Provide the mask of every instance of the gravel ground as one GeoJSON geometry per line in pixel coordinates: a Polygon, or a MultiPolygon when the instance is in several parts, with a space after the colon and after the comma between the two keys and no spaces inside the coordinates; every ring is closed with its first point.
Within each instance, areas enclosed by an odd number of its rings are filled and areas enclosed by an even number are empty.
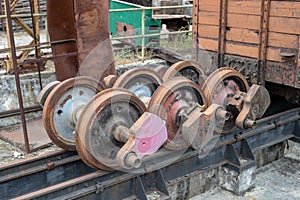
{"type": "Polygon", "coordinates": [[[243,196],[237,196],[228,191],[218,188],[211,190],[190,199],[191,200],[256,200],[300,200],[300,193],[299,189],[300,181],[300,159],[299,153],[290,153],[281,159],[280,159],[258,169],[256,176],[256,184],[255,188],[248,192],[243,196]]]}
{"type": "Polygon", "coordinates": [[[32,157],[54,151],[60,149],[60,148],[55,145],[52,145],[46,148],[42,149],[39,150],[29,154],[24,154],[26,153],[22,152],[13,146],[6,142],[2,140],[0,140],[0,166],[7,163],[15,161],[18,161],[27,158],[32,157]]]}

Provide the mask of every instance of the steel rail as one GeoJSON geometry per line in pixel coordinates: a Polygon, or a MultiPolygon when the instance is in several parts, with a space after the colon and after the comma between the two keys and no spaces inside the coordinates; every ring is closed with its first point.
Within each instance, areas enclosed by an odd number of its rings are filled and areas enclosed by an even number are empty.
{"type": "Polygon", "coordinates": [[[56,164],[56,161],[60,161],[60,163],[67,163],[64,161],[62,162],[63,159],[73,157],[75,158],[71,160],[75,160],[80,158],[78,156],[76,153],[72,152],[68,152],[64,150],[59,150],[57,151],[41,155],[31,158],[26,159],[21,161],[5,164],[0,166],[0,184],[9,180],[10,180],[23,176],[35,173],[42,170],[50,169],[54,166],[58,166],[58,164],[56,164]],[[36,168],[40,166],[41,166],[38,171],[36,168]]]}
{"type": "Polygon", "coordinates": [[[136,184],[140,177],[157,175],[157,171],[161,171],[166,182],[201,169],[219,166],[230,163],[227,156],[228,146],[232,145],[239,146],[246,140],[253,151],[268,147],[285,141],[289,139],[299,140],[300,135],[297,131],[300,127],[300,108],[296,108],[291,110],[264,118],[257,121],[257,128],[254,130],[249,130],[242,133],[238,130],[232,133],[220,137],[216,145],[207,153],[189,149],[185,152],[179,152],[164,150],[158,153],[153,157],[144,160],[143,167],[131,173],[118,171],[112,172],[97,171],[88,167],[83,163],[75,152],[70,152],[60,151],[40,156],[15,163],[5,165],[0,167],[0,190],[5,192],[0,194],[1,199],[12,198],[18,197],[22,199],[43,198],[69,198],[92,197],[97,194],[115,187],[126,184],[136,184]],[[26,183],[26,187],[16,189],[15,185],[21,182],[26,183]],[[201,154],[206,156],[199,158],[201,154]],[[170,162],[177,158],[175,162],[170,162]],[[184,168],[186,170],[179,170],[184,168]]]}

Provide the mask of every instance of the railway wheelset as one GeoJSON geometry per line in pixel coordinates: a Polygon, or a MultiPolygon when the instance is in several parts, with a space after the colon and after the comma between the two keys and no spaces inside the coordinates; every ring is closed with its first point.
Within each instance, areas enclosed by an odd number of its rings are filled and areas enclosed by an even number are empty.
{"type": "Polygon", "coordinates": [[[143,168],[143,163],[169,152],[183,152],[190,149],[206,152],[210,150],[220,135],[229,133],[236,128],[244,129],[255,128],[256,124],[255,120],[262,117],[270,103],[270,98],[267,90],[262,86],[254,84],[250,87],[245,77],[237,71],[228,67],[219,68],[208,76],[202,66],[192,61],[181,61],[173,65],[160,75],[153,69],[136,69],[130,70],[118,77],[111,75],[104,79],[104,85],[95,79],[85,76],[76,77],[60,82],[56,81],[49,84],[39,93],[39,101],[43,108],[43,123],[48,135],[54,144],[66,150],[77,151],[82,160],[90,167],[108,171],[115,170],[129,170],[143,168]]]}

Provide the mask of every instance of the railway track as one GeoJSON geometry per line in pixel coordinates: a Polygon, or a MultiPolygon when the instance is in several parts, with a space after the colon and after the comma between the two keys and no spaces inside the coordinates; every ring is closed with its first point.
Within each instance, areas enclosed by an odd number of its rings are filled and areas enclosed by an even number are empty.
{"type": "Polygon", "coordinates": [[[0,195],[1,199],[104,199],[108,198],[112,199],[146,199],[150,196],[157,196],[161,199],[166,199],[170,198],[167,187],[170,187],[170,181],[183,177],[189,177],[194,172],[208,168],[212,168],[225,165],[242,169],[255,165],[254,152],[285,141],[289,139],[300,141],[299,129],[300,127],[300,108],[296,108],[258,120],[256,129],[242,132],[238,131],[220,137],[218,141],[210,151],[205,154],[198,151],[189,149],[185,152],[168,151],[166,150],[161,152],[153,158],[144,160],[142,167],[132,172],[115,171],[111,172],[93,169],[84,164],[76,152],[58,151],[23,160],[15,163],[0,166],[0,195]],[[240,158],[247,158],[247,162],[242,164],[237,160],[240,158]]]}

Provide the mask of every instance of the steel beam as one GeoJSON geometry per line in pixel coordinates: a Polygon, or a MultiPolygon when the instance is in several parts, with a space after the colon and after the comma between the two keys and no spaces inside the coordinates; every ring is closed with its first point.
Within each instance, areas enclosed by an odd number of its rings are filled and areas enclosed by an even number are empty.
{"type": "MultiPolygon", "coordinates": [[[[220,137],[217,143],[211,151],[207,152],[199,152],[195,150],[189,150],[182,155],[178,160],[169,164],[174,157],[178,156],[178,152],[174,151],[166,151],[156,155],[156,156],[144,161],[143,167],[134,173],[128,173],[119,171],[113,172],[96,171],[89,168],[84,168],[84,164],[77,159],[75,166],[81,166],[82,171],[69,171],[63,172],[64,167],[56,164],[52,168],[41,170],[38,177],[36,173],[28,174],[23,176],[22,182],[31,183],[34,179],[36,183],[33,183],[25,189],[31,189],[27,191],[22,191],[22,194],[15,194],[15,184],[14,179],[5,181],[3,178],[0,178],[1,191],[6,191],[6,196],[1,199],[6,199],[12,197],[18,197],[22,199],[38,199],[47,198],[51,199],[82,198],[96,199],[110,197],[118,199],[129,197],[144,197],[150,194],[153,190],[161,194],[165,199],[169,198],[165,188],[169,181],[183,177],[191,173],[208,168],[220,166],[230,166],[238,171],[246,170],[254,164],[254,160],[253,153],[260,150],[291,139],[299,142],[300,114],[300,108],[296,108],[285,112],[261,119],[257,123],[257,128],[253,130],[241,131],[236,131],[220,137]],[[243,165],[237,158],[241,156],[251,161],[248,166],[243,165]],[[160,184],[145,181],[145,180],[161,179],[160,184]],[[52,180],[51,184],[47,185],[43,182],[45,178],[52,180]],[[74,176],[67,176],[70,172],[74,172],[74,176]],[[38,185],[39,181],[45,185],[38,185]],[[71,178],[67,180],[64,178],[71,178]]],[[[68,158],[62,158],[60,162],[64,162],[63,160],[68,158]]],[[[66,166],[72,164],[67,162],[66,166]]]]}

